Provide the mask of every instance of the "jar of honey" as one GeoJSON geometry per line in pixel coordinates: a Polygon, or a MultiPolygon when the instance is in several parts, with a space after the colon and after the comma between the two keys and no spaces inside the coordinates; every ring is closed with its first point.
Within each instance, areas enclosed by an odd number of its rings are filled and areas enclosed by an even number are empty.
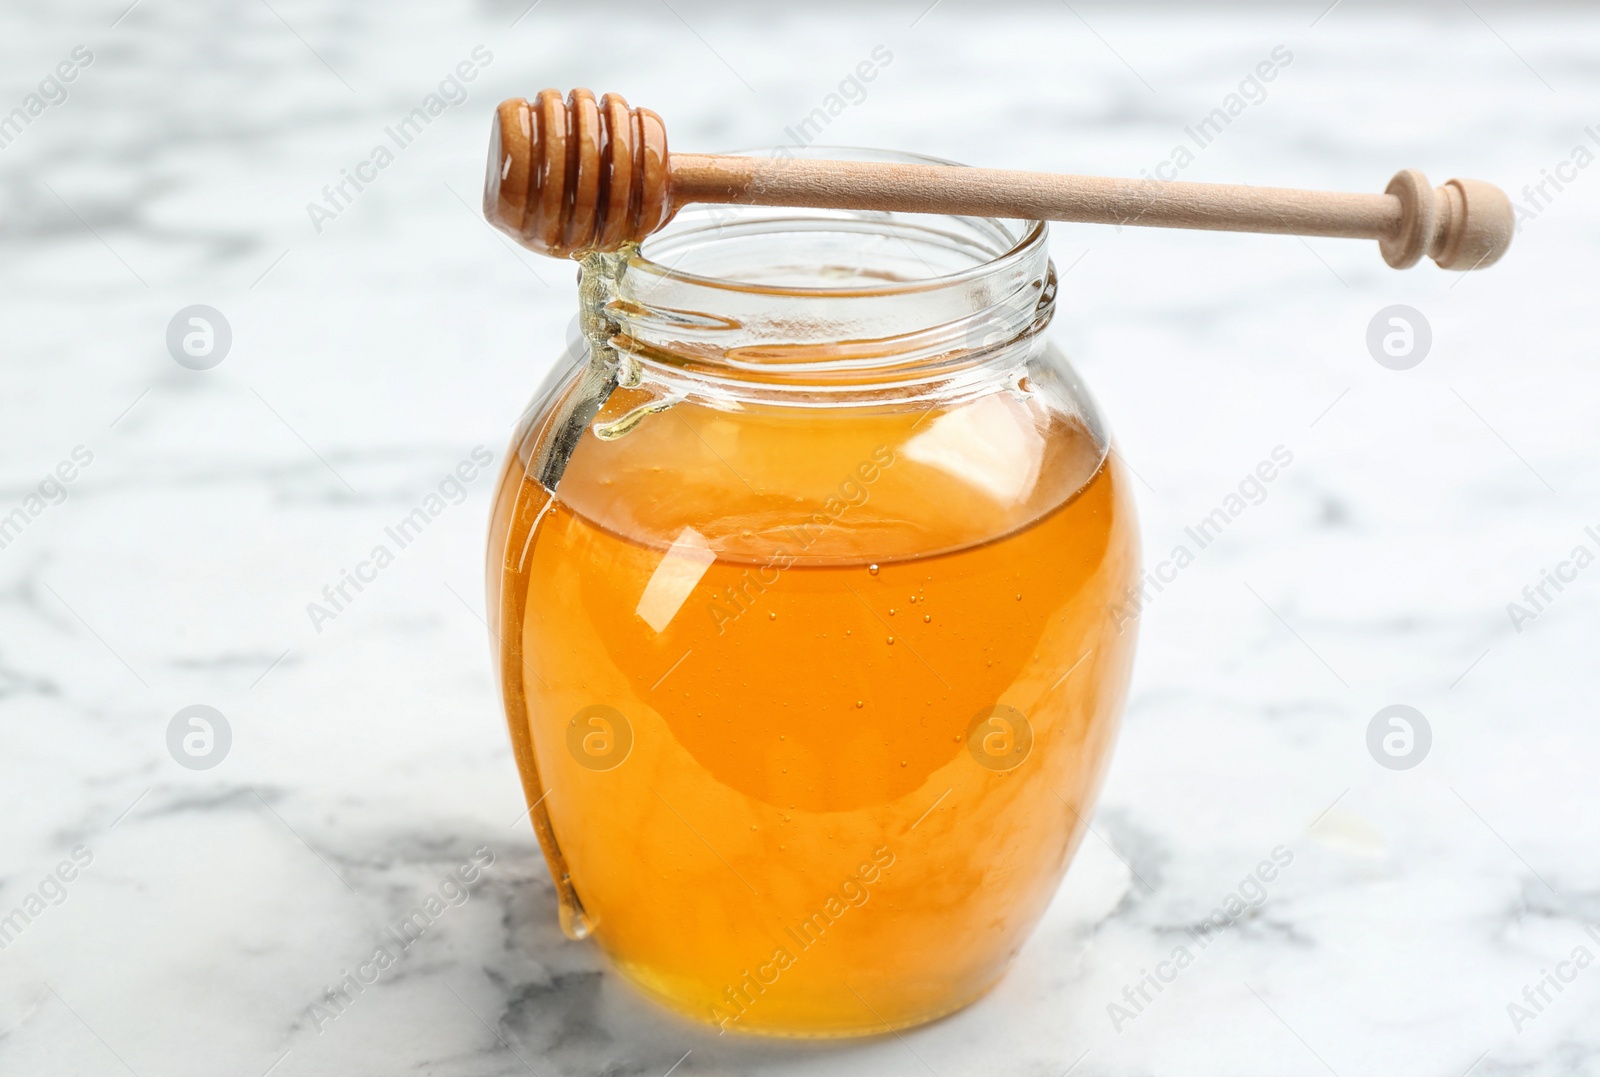
{"type": "MultiPolygon", "coordinates": [[[[641,246],[585,257],[580,269],[581,345],[569,348],[519,422],[495,499],[489,545],[489,606],[512,744],[569,937],[595,939],[621,974],[659,1003],[724,1030],[801,1037],[869,1034],[925,1022],[974,1001],[1000,978],[1051,900],[1090,815],[1125,701],[1135,628],[1117,613],[1138,575],[1137,530],[1128,484],[1084,384],[1046,335],[1058,295],[1043,222],[874,212],[690,206],[641,246]]],[[[861,154],[864,159],[924,162],[909,155],[861,154]]]]}

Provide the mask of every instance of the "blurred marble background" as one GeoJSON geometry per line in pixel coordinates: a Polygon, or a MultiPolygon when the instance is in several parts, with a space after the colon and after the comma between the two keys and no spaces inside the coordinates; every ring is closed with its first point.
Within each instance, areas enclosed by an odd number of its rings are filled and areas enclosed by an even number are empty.
{"type": "Polygon", "coordinates": [[[1398,7],[1318,0],[1223,8],[908,0],[875,4],[306,3],[301,0],[12,5],[0,12],[0,109],[38,112],[0,130],[0,517],[23,510],[0,551],[0,918],[23,908],[0,953],[0,1074],[208,1075],[817,1073],[1045,1076],[1144,1074],[1600,1074],[1600,968],[1564,965],[1580,947],[1600,956],[1600,811],[1596,807],[1599,568],[1560,568],[1580,545],[1600,553],[1600,381],[1595,368],[1600,239],[1600,19],[1584,9],[1479,1],[1398,7]],[[615,90],[668,116],[675,146],[704,150],[777,144],[879,46],[893,57],[819,140],[908,149],[984,164],[1122,175],[1157,169],[1275,48],[1292,57],[1223,132],[1176,171],[1184,179],[1379,191],[1398,167],[1498,181],[1523,207],[1523,227],[1505,263],[1482,274],[1387,270],[1372,244],[1058,226],[1051,235],[1064,290],[1054,331],[1092,386],[1134,470],[1152,566],[1278,445],[1294,464],[1147,608],[1128,719],[1094,827],[1044,923],[1000,988],[965,1013],[906,1035],[825,1047],[719,1038],[654,1010],[555,926],[554,897],[520,804],[481,623],[485,479],[319,633],[304,608],[477,445],[495,453],[556,351],[576,304],[572,269],[510,248],[475,212],[490,108],[547,85],[615,90]],[[336,1020],[317,1023],[309,1010],[391,925],[483,846],[495,856],[472,893],[336,1020]],[[1252,909],[1130,1021],[1110,1009],[1280,843],[1295,859],[1252,909]],[[324,195],[463,61],[477,77],[347,205],[324,195]],[[232,344],[213,370],[180,367],[165,344],[169,320],[195,303],[223,313],[232,344]],[[192,704],[225,714],[232,740],[219,766],[192,772],[168,753],[168,721],[192,704]],[[1433,740],[1419,766],[1393,771],[1368,751],[1368,723],[1393,703],[1424,714],[1433,740]],[[1396,303],[1422,312],[1432,343],[1418,366],[1391,371],[1368,353],[1368,324],[1396,303]],[[1558,569],[1572,578],[1518,622],[1507,607],[1558,569]]]}

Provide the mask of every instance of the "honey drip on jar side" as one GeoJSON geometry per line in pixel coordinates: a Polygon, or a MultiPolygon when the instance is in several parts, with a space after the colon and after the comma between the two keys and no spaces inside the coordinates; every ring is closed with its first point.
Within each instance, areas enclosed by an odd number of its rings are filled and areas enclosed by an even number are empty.
{"type": "MultiPolygon", "coordinates": [[[[538,455],[541,430],[522,427],[518,431],[499,481],[499,490],[491,518],[486,582],[492,634],[499,654],[502,700],[508,714],[526,713],[529,705],[528,677],[530,668],[523,650],[522,624],[527,596],[528,555],[540,520],[551,505],[550,493],[534,476],[535,470],[559,476],[565,470],[565,460],[552,467],[538,455]]],[[[533,825],[550,870],[557,897],[559,922],[564,935],[575,940],[588,938],[594,926],[574,886],[558,840],[551,825],[545,786],[526,724],[511,723],[511,739],[533,825]]],[[[591,252],[580,260],[579,319],[591,371],[585,382],[610,386],[616,380],[617,355],[609,346],[609,324],[603,311],[611,281],[621,272],[636,245],[631,244],[614,253],[591,252]]]]}
{"type": "MultiPolygon", "coordinates": [[[[538,522],[550,504],[550,494],[522,470],[513,454],[501,478],[500,499],[508,506],[503,519],[498,502],[491,528],[491,551],[503,551],[499,557],[492,552],[489,562],[489,607],[494,617],[490,627],[499,651],[502,699],[508,714],[527,713],[529,706],[528,678],[530,671],[523,649],[522,624],[528,592],[526,552],[538,522]]],[[[546,858],[556,892],[560,927],[566,936],[575,940],[587,939],[593,928],[577,895],[561,849],[550,824],[547,790],[542,778],[527,724],[512,722],[510,728],[513,752],[521,775],[530,818],[546,858]]]]}

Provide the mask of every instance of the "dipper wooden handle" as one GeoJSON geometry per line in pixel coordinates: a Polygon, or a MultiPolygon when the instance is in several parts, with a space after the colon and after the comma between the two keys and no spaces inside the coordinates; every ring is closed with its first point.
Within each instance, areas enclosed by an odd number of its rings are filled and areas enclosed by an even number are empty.
{"type": "Polygon", "coordinates": [[[516,97],[500,104],[493,125],[484,200],[485,217],[531,250],[563,258],[643,240],[690,202],[915,212],[1214,230],[1375,239],[1387,264],[1406,269],[1428,254],[1441,268],[1463,270],[1490,266],[1507,250],[1515,220],[1510,201],[1499,188],[1479,180],[1455,179],[1433,189],[1418,170],[1400,171],[1382,194],[1340,193],[1230,185],[1134,180],[930,165],[676,154],[669,154],[663,122],[648,109],[630,109],[620,96],[576,89],[564,101],[557,90],[544,90],[531,102],[516,97]]]}

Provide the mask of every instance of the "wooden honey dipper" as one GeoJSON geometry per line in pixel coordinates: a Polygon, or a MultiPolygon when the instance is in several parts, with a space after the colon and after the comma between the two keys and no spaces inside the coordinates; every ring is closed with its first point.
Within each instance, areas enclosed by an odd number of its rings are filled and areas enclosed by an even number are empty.
{"type": "Polygon", "coordinates": [[[929,213],[1317,236],[1376,239],[1388,265],[1406,269],[1426,254],[1444,269],[1468,270],[1492,265],[1508,248],[1515,223],[1511,202],[1499,188],[1478,180],[1454,179],[1434,189],[1416,169],[1397,172],[1383,194],[1340,193],[1235,185],[1119,179],[935,165],[680,154],[669,154],[664,124],[654,111],[629,107],[620,96],[576,89],[566,98],[547,88],[531,102],[517,97],[499,104],[492,132],[483,210],[488,220],[532,250],[559,257],[614,250],[658,231],[686,204],[698,202],[929,213]]]}

